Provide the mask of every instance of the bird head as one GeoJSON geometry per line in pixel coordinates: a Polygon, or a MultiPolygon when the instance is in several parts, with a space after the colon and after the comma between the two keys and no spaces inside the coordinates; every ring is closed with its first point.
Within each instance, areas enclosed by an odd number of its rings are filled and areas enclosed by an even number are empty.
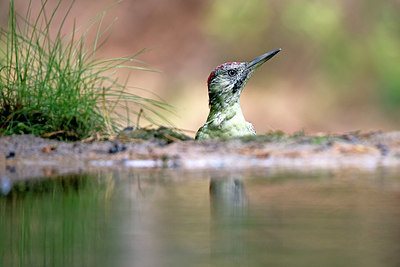
{"type": "Polygon", "coordinates": [[[278,53],[282,49],[278,49],[262,55],[249,62],[231,62],[225,63],[215,68],[210,74],[207,81],[208,85],[209,101],[210,107],[217,106],[223,107],[234,103],[238,101],[241,93],[248,80],[256,69],[271,58],[278,53]]]}

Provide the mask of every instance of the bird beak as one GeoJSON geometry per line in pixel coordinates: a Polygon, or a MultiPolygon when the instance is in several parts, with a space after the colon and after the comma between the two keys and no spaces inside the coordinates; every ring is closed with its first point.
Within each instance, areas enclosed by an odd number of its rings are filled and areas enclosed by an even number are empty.
{"type": "Polygon", "coordinates": [[[280,47],[279,49],[269,52],[260,56],[248,63],[247,67],[245,67],[249,70],[254,70],[270,59],[279,52],[281,51],[280,47]]]}

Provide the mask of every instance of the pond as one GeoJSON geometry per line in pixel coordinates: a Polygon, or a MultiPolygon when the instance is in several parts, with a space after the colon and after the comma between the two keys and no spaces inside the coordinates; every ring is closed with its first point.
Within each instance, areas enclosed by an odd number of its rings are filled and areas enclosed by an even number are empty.
{"type": "Polygon", "coordinates": [[[2,195],[0,199],[0,266],[239,266],[400,266],[400,175],[394,170],[381,169],[375,172],[363,172],[355,170],[319,171],[314,172],[274,171],[267,169],[236,171],[189,171],[168,169],[132,170],[108,171],[35,180],[31,179],[16,182],[2,181],[2,195]]]}

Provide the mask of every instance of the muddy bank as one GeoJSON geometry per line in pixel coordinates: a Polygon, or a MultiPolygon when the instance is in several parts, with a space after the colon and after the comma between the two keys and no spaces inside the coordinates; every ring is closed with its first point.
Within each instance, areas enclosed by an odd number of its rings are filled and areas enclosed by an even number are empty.
{"type": "Polygon", "coordinates": [[[304,170],[346,168],[354,168],[372,170],[382,167],[398,168],[400,164],[400,132],[381,133],[330,135],[316,135],[312,136],[300,135],[289,136],[279,133],[255,137],[226,140],[215,140],[200,142],[192,140],[184,141],[175,140],[169,144],[155,139],[146,141],[126,138],[120,138],[113,141],[96,141],[88,143],[80,142],[63,142],[27,135],[0,137],[0,176],[12,179],[32,177],[52,176],[69,173],[81,173],[106,168],[171,168],[194,169],[233,169],[256,168],[290,168],[304,170]]]}

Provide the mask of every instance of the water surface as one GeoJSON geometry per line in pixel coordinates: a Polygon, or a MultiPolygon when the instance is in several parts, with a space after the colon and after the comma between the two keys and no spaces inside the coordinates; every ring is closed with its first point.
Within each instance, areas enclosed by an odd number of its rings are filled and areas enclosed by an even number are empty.
{"type": "Polygon", "coordinates": [[[303,173],[296,172],[259,170],[239,172],[188,172],[176,170],[161,170],[139,171],[126,171],[79,175],[37,180],[21,181],[12,185],[11,191],[0,197],[0,266],[235,266],[400,266],[400,175],[394,171],[381,170],[373,173],[364,173],[357,171],[347,171],[303,173]]]}

